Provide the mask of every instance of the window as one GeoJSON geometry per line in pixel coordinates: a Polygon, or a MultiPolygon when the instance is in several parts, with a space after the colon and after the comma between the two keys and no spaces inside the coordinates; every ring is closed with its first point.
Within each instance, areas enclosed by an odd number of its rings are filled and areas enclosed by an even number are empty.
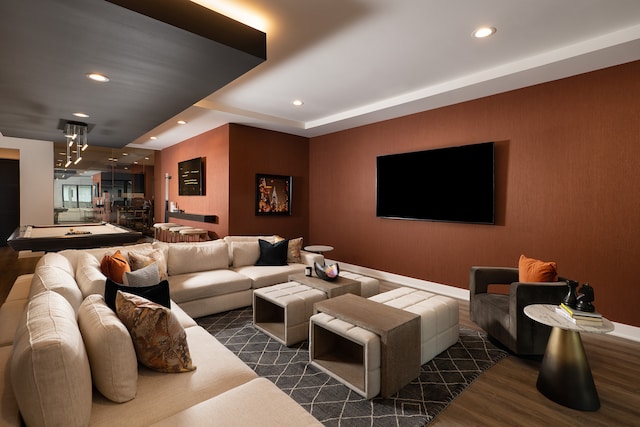
{"type": "Polygon", "coordinates": [[[92,185],[62,185],[63,198],[63,207],[68,208],[88,208],[92,207],[92,185]]]}

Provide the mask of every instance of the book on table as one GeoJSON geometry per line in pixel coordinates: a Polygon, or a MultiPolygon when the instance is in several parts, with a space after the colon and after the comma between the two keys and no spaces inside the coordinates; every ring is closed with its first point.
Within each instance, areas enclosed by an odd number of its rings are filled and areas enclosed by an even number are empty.
{"type": "Polygon", "coordinates": [[[572,308],[561,302],[560,307],[572,317],[577,318],[596,318],[601,319],[602,315],[596,311],[592,312],[587,312],[575,309],[572,308]]]}
{"type": "Polygon", "coordinates": [[[574,317],[570,314],[562,307],[556,307],[556,312],[558,313],[568,320],[577,325],[590,326],[598,326],[603,324],[602,317],[574,317]]]}

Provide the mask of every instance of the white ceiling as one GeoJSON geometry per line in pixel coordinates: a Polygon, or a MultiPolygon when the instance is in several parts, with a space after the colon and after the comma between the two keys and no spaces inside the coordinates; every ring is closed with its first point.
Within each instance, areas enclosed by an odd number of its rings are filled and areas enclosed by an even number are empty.
{"type": "Polygon", "coordinates": [[[130,146],[161,149],[230,122],[312,137],[557,79],[640,59],[640,0],[306,0],[197,0],[197,2],[267,33],[267,61],[263,63],[173,118],[136,139],[130,146]],[[497,27],[497,33],[488,39],[475,39],[470,33],[481,24],[497,27]],[[303,107],[292,106],[293,99],[304,100],[303,107]],[[176,125],[178,119],[188,120],[188,125],[176,125]]]}

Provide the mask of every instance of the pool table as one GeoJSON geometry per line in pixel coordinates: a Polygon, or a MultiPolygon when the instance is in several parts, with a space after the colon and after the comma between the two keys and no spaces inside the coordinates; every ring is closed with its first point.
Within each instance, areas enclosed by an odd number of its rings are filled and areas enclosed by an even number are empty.
{"type": "Polygon", "coordinates": [[[143,237],[141,232],[134,231],[119,225],[104,223],[96,223],[44,225],[30,225],[17,228],[7,241],[8,245],[18,252],[27,250],[52,252],[67,249],[79,249],[121,245],[127,243],[134,243],[143,237]]]}

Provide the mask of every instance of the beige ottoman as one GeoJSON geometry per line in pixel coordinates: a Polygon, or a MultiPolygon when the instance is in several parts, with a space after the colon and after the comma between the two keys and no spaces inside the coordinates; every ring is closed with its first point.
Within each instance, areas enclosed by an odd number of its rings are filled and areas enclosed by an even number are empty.
{"type": "Polygon", "coordinates": [[[328,314],[320,312],[311,316],[309,323],[309,356],[311,364],[344,384],[359,394],[368,399],[372,398],[379,394],[381,389],[381,362],[380,337],[374,333],[345,321],[336,318],[328,314]]]}
{"type": "Polygon", "coordinates": [[[361,285],[360,295],[366,298],[370,297],[379,293],[379,280],[377,279],[362,275],[357,273],[346,271],[340,271],[339,275],[342,277],[354,280],[359,281],[361,285]]]}
{"type": "Polygon", "coordinates": [[[303,341],[308,339],[309,319],[313,313],[313,306],[315,302],[323,300],[327,298],[324,292],[296,282],[292,281],[263,288],[255,289],[253,293],[253,322],[255,327],[287,346],[303,341]]]}
{"type": "Polygon", "coordinates": [[[373,296],[367,299],[408,311],[421,316],[421,364],[425,364],[437,355],[457,342],[459,334],[459,311],[458,302],[452,298],[406,287],[402,287],[373,296]]]}

